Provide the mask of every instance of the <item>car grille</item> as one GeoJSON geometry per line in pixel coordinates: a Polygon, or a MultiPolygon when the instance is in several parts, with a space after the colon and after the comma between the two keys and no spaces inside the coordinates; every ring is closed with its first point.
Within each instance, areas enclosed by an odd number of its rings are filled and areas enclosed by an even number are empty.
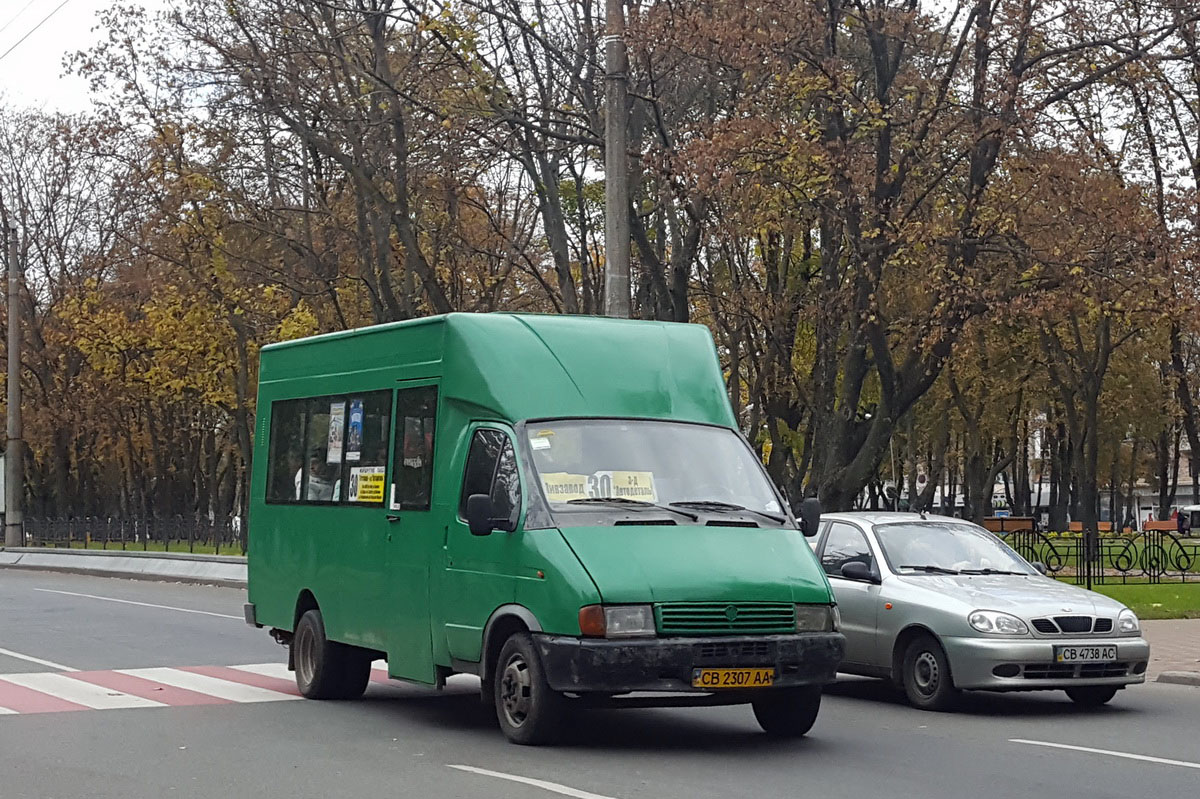
{"type": "Polygon", "coordinates": [[[1092,628],[1092,617],[1088,616],[1058,616],[1053,619],[1061,631],[1065,633],[1083,633],[1090,632],[1092,628]]]}
{"type": "Polygon", "coordinates": [[[1048,663],[1026,664],[1023,667],[1022,677],[1026,679],[1088,679],[1125,676],[1130,668],[1128,663],[1117,662],[1115,663],[1069,664],[1048,663]]]}
{"type": "Polygon", "coordinates": [[[1114,623],[1112,618],[1095,618],[1088,616],[1057,616],[1052,619],[1048,618],[1041,618],[1032,620],[1032,626],[1041,634],[1056,635],[1061,633],[1070,634],[1103,634],[1112,632],[1114,623]]]}
{"type": "Polygon", "coordinates": [[[790,633],[796,631],[795,607],[792,603],[772,602],[744,602],[726,603],[717,602],[713,603],[663,603],[655,606],[656,624],[658,633],[666,635],[769,633],[790,633]]]}
{"type": "Polygon", "coordinates": [[[696,664],[725,664],[736,665],[751,664],[762,665],[772,663],[774,659],[773,654],[774,647],[768,641],[745,641],[743,642],[719,642],[698,644],[693,647],[693,656],[696,664]]]}

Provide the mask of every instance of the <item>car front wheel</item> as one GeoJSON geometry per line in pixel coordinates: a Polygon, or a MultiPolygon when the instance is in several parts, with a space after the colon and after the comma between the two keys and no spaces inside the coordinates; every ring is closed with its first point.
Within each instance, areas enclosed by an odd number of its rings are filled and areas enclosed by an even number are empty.
{"type": "Polygon", "coordinates": [[[1076,704],[1082,707],[1099,707],[1109,702],[1116,694],[1119,689],[1115,686],[1081,686],[1066,689],[1067,696],[1076,704]]]}
{"type": "Polygon", "coordinates": [[[941,711],[952,709],[960,694],[954,686],[949,662],[939,642],[932,635],[921,635],[913,640],[904,652],[902,681],[909,703],[922,710],[941,711]]]}

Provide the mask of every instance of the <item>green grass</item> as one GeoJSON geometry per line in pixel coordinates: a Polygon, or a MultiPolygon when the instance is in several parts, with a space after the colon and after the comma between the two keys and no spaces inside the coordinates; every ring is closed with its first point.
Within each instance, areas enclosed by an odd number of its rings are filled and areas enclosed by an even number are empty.
{"type": "MultiPolygon", "coordinates": [[[[239,556],[243,554],[239,546],[235,544],[221,544],[219,550],[211,543],[196,542],[190,549],[187,540],[174,540],[169,542],[153,541],[147,543],[127,541],[125,547],[126,551],[140,552],[158,552],[233,555],[239,556]]],[[[92,541],[85,547],[82,541],[71,542],[70,548],[115,551],[121,551],[121,541],[110,542],[105,546],[103,541],[92,541]]],[[[33,542],[33,546],[44,546],[39,542],[33,542]]],[[[59,548],[67,548],[62,543],[59,548]]]]}
{"type": "Polygon", "coordinates": [[[1093,590],[1115,599],[1131,608],[1142,619],[1200,619],[1200,581],[1184,583],[1138,584],[1114,584],[1094,585],[1093,590]]]}

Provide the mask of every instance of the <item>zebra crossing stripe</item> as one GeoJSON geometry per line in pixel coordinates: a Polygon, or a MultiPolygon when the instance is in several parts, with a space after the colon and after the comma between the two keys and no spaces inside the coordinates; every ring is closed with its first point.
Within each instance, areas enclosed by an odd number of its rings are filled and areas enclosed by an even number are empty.
{"type": "Polygon", "coordinates": [[[167,685],[213,696],[239,703],[292,700],[302,698],[297,694],[291,694],[181,669],[169,668],[118,669],[119,673],[140,677],[167,685]]]}
{"type": "Polygon", "coordinates": [[[162,707],[163,703],[124,693],[73,678],[62,673],[40,673],[6,675],[3,680],[62,700],[93,709],[111,709],[149,707],[162,707]]]}

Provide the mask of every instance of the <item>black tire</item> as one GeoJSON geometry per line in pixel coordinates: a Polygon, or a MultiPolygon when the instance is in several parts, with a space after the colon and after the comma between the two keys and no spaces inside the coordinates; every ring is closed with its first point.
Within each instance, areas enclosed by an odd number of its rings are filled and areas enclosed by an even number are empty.
{"type": "Polygon", "coordinates": [[[821,685],[775,689],[764,693],[762,697],[752,701],[753,712],[764,732],[773,737],[782,738],[800,738],[810,731],[815,722],[819,712],[821,700],[821,685]]]}
{"type": "Polygon", "coordinates": [[[1102,706],[1110,701],[1116,694],[1119,689],[1117,686],[1080,686],[1066,689],[1066,694],[1076,704],[1082,707],[1093,708],[1102,706]]]}
{"type": "Polygon", "coordinates": [[[363,695],[370,676],[371,660],[369,655],[359,648],[331,641],[326,638],[323,619],[319,610],[313,609],[304,613],[296,627],[291,645],[297,685],[303,696],[312,699],[354,699],[363,695]]]}
{"type": "Polygon", "coordinates": [[[953,708],[959,697],[959,692],[954,686],[949,662],[940,643],[931,635],[923,634],[913,640],[906,649],[903,661],[902,684],[910,704],[919,709],[934,711],[945,711],[953,708]]]}
{"type": "Polygon", "coordinates": [[[511,742],[523,745],[540,745],[553,742],[558,738],[565,709],[565,699],[549,687],[531,637],[528,633],[517,633],[508,638],[501,649],[492,680],[495,711],[502,731],[511,742]]]}

